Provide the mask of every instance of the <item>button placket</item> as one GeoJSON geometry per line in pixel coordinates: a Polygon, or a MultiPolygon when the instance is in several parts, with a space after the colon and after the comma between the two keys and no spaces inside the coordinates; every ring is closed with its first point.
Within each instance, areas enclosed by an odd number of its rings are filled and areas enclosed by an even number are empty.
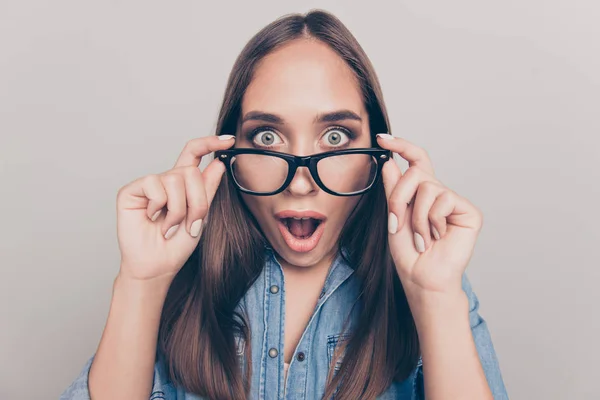
{"type": "Polygon", "coordinates": [[[266,360],[265,367],[265,379],[262,383],[261,392],[263,400],[280,399],[283,394],[283,387],[280,381],[281,374],[280,370],[282,365],[282,354],[280,350],[282,346],[283,324],[283,311],[284,307],[283,302],[283,272],[274,261],[268,263],[266,271],[267,275],[267,280],[265,284],[264,298],[266,311],[265,326],[266,332],[265,337],[264,348],[266,360]]]}

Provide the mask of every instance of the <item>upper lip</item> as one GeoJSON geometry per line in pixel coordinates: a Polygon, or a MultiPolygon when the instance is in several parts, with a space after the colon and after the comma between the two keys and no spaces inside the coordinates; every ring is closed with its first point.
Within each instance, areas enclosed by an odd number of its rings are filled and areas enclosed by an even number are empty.
{"type": "Polygon", "coordinates": [[[275,215],[278,219],[291,218],[311,218],[323,221],[327,220],[326,216],[318,212],[310,210],[301,211],[289,210],[285,210],[277,213],[275,215]]]}

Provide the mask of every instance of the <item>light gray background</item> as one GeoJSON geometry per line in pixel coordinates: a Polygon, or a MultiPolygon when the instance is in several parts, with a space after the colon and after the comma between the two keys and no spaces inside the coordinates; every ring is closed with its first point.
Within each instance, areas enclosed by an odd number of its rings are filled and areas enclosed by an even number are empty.
{"type": "Polygon", "coordinates": [[[403,136],[429,152],[440,180],[484,211],[484,226],[468,271],[490,328],[511,399],[598,399],[599,355],[598,285],[600,281],[599,220],[600,2],[592,0],[415,1],[305,2],[294,5],[279,1],[228,2],[172,1],[84,1],[0,0],[0,122],[1,198],[0,264],[1,268],[0,395],[2,399],[57,398],[96,349],[108,312],[112,281],[118,269],[115,210],[116,190],[137,177],[170,169],[183,146],[190,138],[212,134],[226,79],[237,53],[256,31],[281,14],[318,7],[332,11],[347,24],[372,59],[381,80],[395,135],[403,136]]]}

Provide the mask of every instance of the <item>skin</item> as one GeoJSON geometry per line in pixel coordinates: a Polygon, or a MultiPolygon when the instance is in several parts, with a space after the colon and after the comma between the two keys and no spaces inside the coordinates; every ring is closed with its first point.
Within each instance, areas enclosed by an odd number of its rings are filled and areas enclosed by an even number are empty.
{"type": "Polygon", "coordinates": [[[483,219],[482,213],[470,202],[442,184],[435,176],[431,160],[425,150],[402,138],[377,134],[379,145],[396,153],[409,162],[409,167],[403,174],[395,163],[387,162],[382,171],[389,212],[388,229],[390,250],[415,321],[422,351],[425,392],[427,399],[493,399],[492,395],[481,365],[471,332],[468,299],[462,288],[462,276],[472,255],[477,237],[482,227],[483,219]]]}
{"type": "MultiPolygon", "coordinates": [[[[164,300],[172,281],[199,242],[202,224],[226,167],[215,159],[201,172],[198,167],[204,156],[221,149],[253,146],[243,136],[257,121],[239,126],[238,138],[209,136],[194,139],[186,144],[173,168],[162,173],[144,176],[122,187],[117,194],[117,230],[121,259],[120,271],[115,280],[109,315],[89,376],[89,387],[93,399],[119,399],[148,398],[152,385],[158,329],[164,300]]],[[[410,163],[404,175],[394,162],[387,162],[382,170],[390,217],[388,222],[390,250],[416,324],[423,357],[424,380],[427,399],[492,399],[472,337],[468,316],[468,300],[461,287],[461,278],[471,257],[483,220],[481,212],[466,199],[452,191],[435,178],[431,161],[424,150],[403,138],[382,136],[377,139],[381,147],[395,152],[410,163]],[[434,240],[432,226],[439,232],[434,240]]],[[[318,114],[344,109],[355,112],[361,119],[335,122],[359,135],[350,147],[371,147],[367,116],[356,80],[344,62],[326,46],[316,41],[303,39],[288,44],[263,59],[243,100],[242,115],[255,110],[278,114],[285,123],[272,127],[282,141],[275,150],[303,156],[328,150],[324,136],[329,125],[313,123],[318,114]]],[[[306,169],[300,168],[287,190],[272,197],[244,196],[245,200],[278,255],[286,280],[286,316],[285,336],[285,362],[289,361],[312,313],[333,256],[336,242],[344,222],[358,201],[359,197],[340,197],[326,194],[313,182],[306,169]],[[318,246],[310,252],[298,254],[290,250],[280,236],[273,214],[286,209],[319,211],[327,216],[325,232],[318,246]]]]}
{"type": "MultiPolygon", "coordinates": [[[[363,103],[357,80],[345,62],[325,44],[314,40],[299,40],[291,43],[270,54],[262,60],[242,100],[242,122],[249,113],[258,111],[278,115],[283,122],[276,124],[259,120],[248,120],[239,125],[235,147],[266,149],[264,132],[251,139],[246,138],[246,134],[262,126],[269,127],[263,131],[275,135],[270,149],[296,155],[307,155],[332,150],[347,148],[371,147],[368,115],[363,103]],[[362,120],[346,119],[340,121],[321,123],[315,122],[319,115],[340,110],[350,110],[362,120]],[[357,135],[356,139],[351,139],[336,126],[344,127],[357,135]],[[339,141],[333,140],[332,134],[343,135],[339,141]]],[[[297,318],[286,318],[284,352],[285,363],[290,361],[297,344],[312,314],[336,249],[336,243],[345,222],[361,196],[343,197],[330,195],[319,188],[312,178],[307,168],[299,168],[289,186],[282,192],[273,196],[261,196],[243,195],[244,200],[255,217],[276,253],[284,271],[286,296],[286,315],[293,315],[297,318]],[[283,210],[315,210],[327,216],[323,235],[316,248],[308,252],[297,252],[288,247],[280,233],[274,214],[283,210]]]]}
{"type": "MultiPolygon", "coordinates": [[[[425,151],[404,139],[387,135],[377,136],[380,146],[399,154],[410,163],[404,175],[393,161],[386,164],[382,172],[390,214],[388,225],[390,249],[416,323],[423,354],[425,388],[428,399],[455,398],[492,398],[491,393],[481,366],[471,333],[468,317],[468,300],[462,290],[461,277],[470,259],[483,219],[480,211],[467,200],[446,187],[435,177],[431,161],[425,151]]],[[[333,50],[319,41],[302,39],[293,42],[267,56],[256,70],[255,76],[244,97],[242,105],[242,121],[249,112],[258,111],[279,115],[283,123],[269,126],[276,136],[271,149],[298,155],[305,155],[335,149],[328,145],[324,132],[328,126],[313,123],[319,114],[342,109],[350,110],[361,116],[361,121],[342,121],[338,124],[352,129],[360,135],[347,147],[371,147],[367,115],[358,84],[351,70],[333,50]]],[[[286,279],[286,314],[296,318],[286,318],[285,335],[285,361],[289,362],[300,337],[313,310],[343,224],[360,198],[332,196],[322,191],[314,182],[306,169],[299,169],[287,190],[277,195],[268,197],[244,195],[246,203],[279,256],[286,279]],[[285,243],[278,230],[274,213],[286,209],[319,211],[328,217],[325,233],[316,248],[306,253],[295,253],[285,243]]],[[[258,126],[265,125],[264,121],[244,121],[239,128],[235,146],[265,148],[260,135],[248,140],[245,134],[258,126]]]]}
{"type": "MultiPolygon", "coordinates": [[[[260,111],[278,115],[283,121],[282,125],[261,121],[251,120],[242,123],[238,131],[235,147],[267,148],[259,135],[251,141],[244,136],[257,127],[265,126],[278,137],[269,149],[296,155],[307,155],[332,150],[347,148],[370,147],[371,142],[368,117],[356,79],[347,65],[325,44],[312,40],[300,40],[291,43],[265,57],[256,71],[252,81],[245,94],[242,103],[242,121],[249,112],[260,111]],[[348,119],[336,122],[314,123],[320,114],[339,110],[350,110],[359,116],[363,121],[348,119]],[[347,138],[342,130],[326,131],[334,126],[342,126],[360,136],[354,140],[347,138]],[[332,132],[344,135],[344,139],[337,144],[330,142],[332,132]]],[[[273,196],[255,196],[243,194],[244,200],[257,220],[273,247],[281,257],[285,268],[300,273],[300,269],[320,269],[329,265],[340,232],[348,216],[359,200],[361,196],[343,197],[330,195],[321,190],[313,180],[307,168],[300,168],[285,191],[273,196]],[[315,210],[327,216],[325,232],[316,248],[308,253],[294,252],[287,246],[278,229],[274,214],[285,209],[300,210],[315,210]]]]}

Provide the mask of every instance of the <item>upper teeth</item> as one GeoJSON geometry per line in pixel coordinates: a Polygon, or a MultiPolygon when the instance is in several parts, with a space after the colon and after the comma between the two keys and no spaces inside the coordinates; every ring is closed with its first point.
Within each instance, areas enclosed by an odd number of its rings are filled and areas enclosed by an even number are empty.
{"type": "Polygon", "coordinates": [[[303,218],[297,217],[292,217],[293,219],[298,220],[307,220],[311,218],[309,217],[301,217],[303,218]]]}

